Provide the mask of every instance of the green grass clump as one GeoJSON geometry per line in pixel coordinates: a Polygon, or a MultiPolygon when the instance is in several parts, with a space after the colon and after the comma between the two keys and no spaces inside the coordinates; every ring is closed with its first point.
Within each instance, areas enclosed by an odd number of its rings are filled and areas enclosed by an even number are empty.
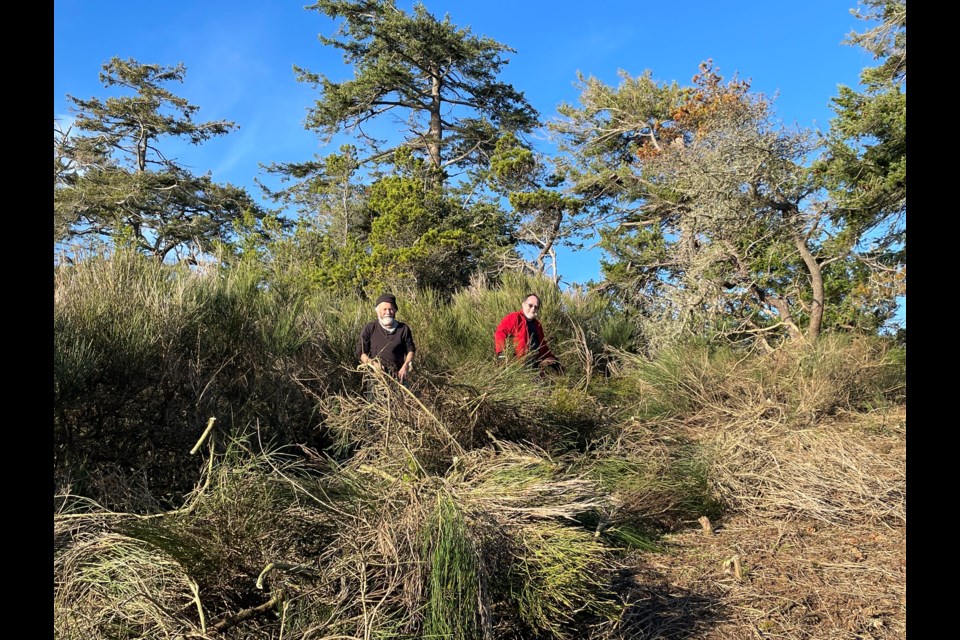
{"type": "Polygon", "coordinates": [[[693,342],[662,349],[653,360],[637,354],[621,353],[618,371],[619,376],[631,382],[634,390],[636,401],[633,408],[633,417],[651,419],[665,419],[696,412],[704,408],[722,404],[726,398],[730,382],[735,379],[738,363],[746,356],[728,347],[715,347],[702,342],[693,342]]]}
{"type": "Polygon", "coordinates": [[[452,640],[471,640],[477,637],[478,626],[479,570],[476,552],[468,534],[468,530],[463,514],[454,500],[442,490],[437,496],[436,508],[425,532],[423,555],[427,559],[426,568],[428,573],[426,607],[423,630],[424,638],[446,638],[452,640]]]}
{"type": "Polygon", "coordinates": [[[635,428],[612,445],[605,444],[576,459],[571,470],[596,481],[602,490],[609,493],[615,506],[609,510],[597,514],[584,521],[617,543],[649,550],[656,548],[656,540],[664,533],[678,530],[704,516],[714,519],[722,513],[721,505],[714,496],[709,481],[709,461],[705,448],[698,444],[668,436],[658,437],[656,433],[635,428]]]}
{"type": "Polygon", "coordinates": [[[613,621],[622,612],[622,607],[608,590],[610,571],[606,546],[589,531],[548,522],[544,522],[522,528],[517,534],[523,553],[518,558],[511,574],[514,585],[513,595],[522,620],[532,628],[558,638],[569,638],[578,616],[586,614],[613,621]]]}
{"type": "Polygon", "coordinates": [[[786,344],[771,353],[697,341],[665,348],[653,359],[634,354],[620,353],[613,395],[621,400],[632,390],[636,399],[629,412],[625,406],[621,412],[640,420],[670,420],[681,416],[706,421],[762,421],[809,425],[822,417],[842,410],[855,411],[891,405],[904,399],[905,368],[897,347],[885,338],[826,334],[815,344],[786,344]]]}

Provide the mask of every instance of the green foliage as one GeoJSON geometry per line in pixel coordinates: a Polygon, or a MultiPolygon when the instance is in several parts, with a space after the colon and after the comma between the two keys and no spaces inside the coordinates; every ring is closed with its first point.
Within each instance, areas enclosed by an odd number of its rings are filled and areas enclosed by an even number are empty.
{"type": "MultiPolygon", "coordinates": [[[[830,219],[838,229],[834,242],[848,249],[854,259],[861,263],[843,274],[859,294],[854,296],[855,302],[881,325],[893,315],[896,296],[905,294],[906,244],[906,0],[863,0],[859,3],[866,13],[854,12],[857,17],[876,22],[875,26],[861,33],[851,33],[846,43],[862,46],[881,62],[878,66],[865,68],[860,75],[862,87],[860,91],[841,85],[831,105],[836,115],[824,140],[825,153],[812,167],[819,185],[827,189],[835,203],[830,219]]],[[[847,310],[847,323],[869,327],[870,320],[854,322],[847,310]]]]}
{"type": "Polygon", "coordinates": [[[546,523],[522,529],[519,535],[523,551],[513,572],[514,579],[518,582],[514,595],[521,618],[532,628],[557,638],[570,637],[565,625],[573,622],[580,611],[611,620],[616,619],[622,607],[607,592],[601,577],[605,575],[606,547],[588,531],[546,523]]]}
{"type": "Polygon", "coordinates": [[[888,406],[902,398],[905,367],[894,357],[888,358],[887,353],[899,353],[892,340],[879,337],[827,334],[816,345],[797,345],[763,356],[736,348],[694,342],[664,350],[654,359],[624,354],[622,374],[640,397],[633,414],[640,419],[666,419],[682,415],[738,416],[798,424],[809,424],[823,416],[841,410],[862,410],[866,407],[888,406]]]}
{"type": "Polygon", "coordinates": [[[505,257],[512,257],[511,222],[489,194],[476,195],[479,179],[500,134],[525,133],[537,125],[537,114],[518,91],[497,79],[510,48],[455,26],[447,16],[441,22],[418,3],[410,13],[398,9],[393,1],[359,2],[352,0],[325,0],[306,7],[341,21],[336,37],[320,36],[323,44],[343,50],[345,63],[354,66],[354,79],[339,83],[296,66],[299,80],[317,86],[322,94],[308,114],[306,125],[326,140],[345,130],[358,132],[357,146],[345,145],[340,153],[302,163],[271,164],[266,171],[279,176],[284,188],[264,191],[277,202],[298,207],[303,221],[297,240],[275,244],[277,268],[325,290],[371,295],[385,288],[410,291],[431,288],[449,294],[466,285],[473,274],[495,271],[505,257]],[[410,128],[404,140],[380,141],[366,135],[360,127],[389,114],[405,116],[410,128]],[[451,166],[468,172],[464,185],[448,186],[451,166]],[[380,166],[393,163],[390,173],[379,173],[380,166]]]}
{"type": "Polygon", "coordinates": [[[903,289],[903,215],[905,208],[905,95],[899,88],[905,81],[905,3],[870,1],[871,17],[883,19],[881,26],[851,39],[886,59],[885,74],[864,73],[865,95],[842,87],[826,156],[808,170],[804,165],[814,142],[806,132],[791,130],[775,122],[768,98],[751,92],[748,83],[735,78],[727,83],[707,61],[689,88],[653,82],[650,71],[634,79],[624,73],[619,86],[611,88],[596,79],[581,79],[581,106],[561,105],[562,119],[550,125],[570,159],[564,169],[598,225],[604,252],[602,289],[630,311],[650,353],[690,336],[703,336],[715,332],[734,341],[789,337],[816,340],[823,327],[878,331],[891,316],[903,289]],[[824,203],[817,189],[827,186],[831,200],[824,203]]]}
{"type": "Polygon", "coordinates": [[[285,207],[292,206],[296,208],[300,221],[309,227],[322,231],[343,242],[353,235],[362,234],[369,230],[369,221],[364,219],[362,213],[362,188],[355,180],[359,165],[356,146],[342,145],[339,153],[332,153],[324,157],[316,156],[314,160],[298,163],[272,163],[263,167],[267,174],[278,176],[282,188],[272,189],[258,180],[258,184],[267,197],[285,207]]]}
{"type": "Polygon", "coordinates": [[[367,206],[371,212],[371,230],[368,237],[369,253],[365,261],[369,293],[385,288],[412,290],[417,288],[452,291],[466,284],[471,273],[477,269],[477,260],[484,252],[479,237],[457,223],[464,217],[452,200],[442,197],[418,176],[424,167],[420,161],[401,156],[398,160],[401,170],[410,167],[410,174],[383,177],[371,185],[367,206]]]}
{"type": "Polygon", "coordinates": [[[68,96],[76,115],[71,130],[64,131],[54,123],[54,212],[55,242],[70,242],[88,238],[128,242],[141,251],[162,260],[171,254],[195,261],[198,254],[211,251],[217,241],[230,241],[244,216],[258,220],[267,215],[242,188],[213,182],[209,174],[198,176],[164,155],[159,146],[165,138],[178,138],[197,145],[231,132],[236,126],[228,121],[192,122],[198,108],[164,88],[168,82],[182,82],[186,68],[181,64],[169,68],[114,58],[104,65],[100,77],[106,88],[119,87],[135,95],[86,100],[68,96]]]}
{"type": "Polygon", "coordinates": [[[386,289],[412,292],[419,289],[431,289],[448,295],[467,284],[472,275],[492,270],[509,243],[504,215],[497,208],[486,205],[466,206],[428,178],[434,171],[407,150],[399,150],[394,157],[394,172],[378,177],[363,190],[363,198],[350,203],[354,224],[339,229],[344,214],[335,211],[328,223],[302,219],[292,236],[277,239],[271,247],[267,270],[280,285],[347,294],[374,296],[386,289]]]}
{"type": "Polygon", "coordinates": [[[300,220],[291,235],[278,238],[270,244],[268,257],[264,269],[264,278],[270,282],[272,287],[297,294],[306,294],[312,292],[323,292],[346,296],[362,295],[366,282],[362,266],[367,256],[365,241],[354,236],[342,241],[312,223],[300,220]]]}
{"type": "Polygon", "coordinates": [[[864,260],[863,256],[851,253],[843,259],[825,265],[823,271],[826,306],[825,315],[825,326],[835,329],[877,335],[894,316],[897,310],[897,298],[906,292],[905,271],[898,271],[885,268],[878,269],[870,260],[864,260]]]}
{"type": "MultiPolygon", "coordinates": [[[[555,249],[559,246],[577,247],[575,240],[583,230],[583,221],[578,218],[581,207],[580,199],[565,195],[559,189],[564,180],[541,154],[537,154],[512,133],[506,133],[498,139],[490,160],[488,179],[493,189],[506,196],[513,210],[514,225],[513,236],[518,243],[532,247],[538,254],[530,261],[537,273],[546,274],[548,260],[555,261],[555,249]]],[[[558,279],[557,266],[554,261],[552,267],[554,280],[558,279]]]]}
{"type": "Polygon", "coordinates": [[[611,89],[593,78],[582,83],[581,108],[562,106],[563,120],[551,125],[570,155],[574,189],[593,208],[600,227],[601,244],[611,259],[603,261],[605,291],[631,310],[651,352],[689,336],[718,331],[734,336],[741,332],[764,333],[782,331],[797,339],[804,324],[810,338],[817,338],[822,320],[823,298],[817,207],[810,200],[812,189],[801,162],[811,149],[807,134],[776,125],[767,98],[749,91],[749,84],[736,78],[726,82],[707,61],[689,88],[654,83],[649,72],[635,79],[623,74],[621,85],[611,89]],[[804,308],[794,302],[797,295],[813,300],[804,308]]]}
{"type": "Polygon", "coordinates": [[[60,265],[55,273],[54,399],[55,469],[79,482],[78,465],[93,469],[121,460],[132,475],[145,474],[171,499],[194,484],[192,465],[185,457],[212,415],[220,420],[218,428],[228,433],[259,421],[264,441],[279,435],[304,442],[320,441],[308,418],[312,403],[308,390],[314,385],[346,384],[351,371],[340,370],[340,363],[353,358],[356,327],[338,333],[338,327],[353,318],[327,307],[328,331],[318,334],[311,307],[304,299],[260,286],[260,272],[246,267],[198,274],[122,250],[106,258],[91,258],[74,266],[60,265]],[[312,371],[323,371],[322,378],[308,373],[312,371]]]}
{"type": "Polygon", "coordinates": [[[472,640],[478,633],[479,571],[477,553],[468,535],[468,529],[463,515],[454,500],[443,491],[437,494],[436,508],[424,537],[424,557],[428,559],[425,569],[428,573],[428,594],[424,619],[423,633],[425,637],[448,638],[452,640],[472,640]]]}
{"type": "MultiPolygon", "coordinates": [[[[527,131],[537,124],[537,113],[513,87],[497,79],[512,49],[486,37],[479,37],[453,24],[447,15],[441,22],[417,2],[410,13],[399,9],[393,0],[322,0],[306,7],[342,21],[336,37],[321,36],[321,43],[344,51],[344,61],[354,67],[353,79],[338,83],[323,75],[295,67],[299,80],[319,87],[322,94],[308,114],[306,125],[327,139],[345,129],[350,131],[388,112],[411,124],[409,136],[401,145],[422,152],[434,169],[477,164],[491,150],[497,131],[527,131]]],[[[378,141],[365,136],[363,142],[370,147],[374,158],[385,153],[378,141]]]]}

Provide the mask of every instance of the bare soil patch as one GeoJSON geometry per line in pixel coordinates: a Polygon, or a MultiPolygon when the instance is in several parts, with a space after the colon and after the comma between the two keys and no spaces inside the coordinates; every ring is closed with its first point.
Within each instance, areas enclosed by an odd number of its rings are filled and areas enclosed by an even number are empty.
{"type": "MultiPolygon", "coordinates": [[[[666,553],[640,555],[634,577],[640,598],[627,623],[633,637],[654,638],[753,639],[761,638],[886,640],[906,637],[906,524],[900,517],[878,519],[874,510],[865,510],[862,521],[829,522],[820,517],[786,516],[768,508],[740,511],[711,526],[712,534],[707,534],[700,523],[691,523],[690,528],[665,538],[666,553]]],[[[899,476],[905,469],[905,409],[901,407],[878,413],[840,415],[827,425],[818,425],[846,436],[884,461],[883,467],[899,476]]],[[[809,484],[810,477],[797,480],[809,484]]]]}

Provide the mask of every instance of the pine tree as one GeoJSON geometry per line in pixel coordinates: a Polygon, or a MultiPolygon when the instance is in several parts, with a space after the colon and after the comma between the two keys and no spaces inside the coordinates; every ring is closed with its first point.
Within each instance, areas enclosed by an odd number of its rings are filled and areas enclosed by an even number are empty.
{"type": "Polygon", "coordinates": [[[199,252],[211,251],[217,242],[230,241],[240,220],[261,220],[266,214],[241,187],[213,182],[210,173],[197,176],[162,151],[162,141],[175,137],[197,145],[236,129],[236,124],[226,121],[194,122],[198,108],[164,88],[170,82],[182,82],[186,71],[182,64],[170,67],[114,58],[103,66],[100,78],[106,88],[117,88],[133,93],[116,97],[81,99],[68,95],[76,119],[66,131],[54,122],[55,177],[54,198],[55,242],[71,243],[89,237],[128,243],[141,251],[162,260],[173,254],[185,259],[195,259],[199,252]]]}

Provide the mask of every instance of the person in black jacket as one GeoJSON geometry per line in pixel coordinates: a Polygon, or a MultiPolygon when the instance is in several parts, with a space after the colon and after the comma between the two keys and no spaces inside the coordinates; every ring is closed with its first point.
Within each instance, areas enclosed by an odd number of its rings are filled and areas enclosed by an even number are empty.
{"type": "Polygon", "coordinates": [[[412,363],[416,349],[411,329],[407,324],[395,320],[398,309],[395,296],[389,293],[385,293],[376,300],[375,307],[377,319],[366,324],[361,331],[358,343],[357,352],[358,359],[363,363],[384,371],[404,384],[412,371],[412,363]]]}

